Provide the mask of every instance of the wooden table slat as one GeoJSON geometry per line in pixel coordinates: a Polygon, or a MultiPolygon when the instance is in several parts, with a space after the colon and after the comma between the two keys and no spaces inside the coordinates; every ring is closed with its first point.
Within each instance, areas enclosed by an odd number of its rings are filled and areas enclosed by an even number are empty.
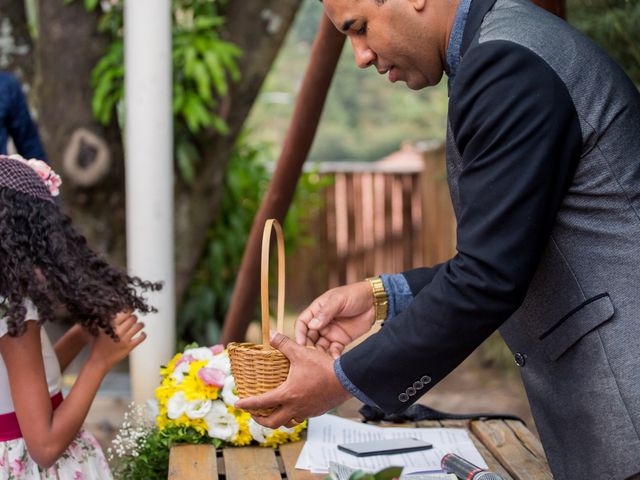
{"type": "Polygon", "coordinates": [[[475,435],[470,429],[470,420],[445,420],[441,421],[425,421],[417,422],[416,427],[429,427],[462,428],[466,430],[474,444],[487,464],[490,470],[502,476],[504,480],[513,480],[513,477],[509,474],[495,457],[475,435]]]}
{"type": "Polygon", "coordinates": [[[223,455],[226,472],[226,480],[281,480],[281,476],[274,450],[270,448],[258,447],[239,447],[237,448],[227,448],[223,449],[223,455]]]}
{"type": "Polygon", "coordinates": [[[543,447],[539,440],[534,435],[522,422],[514,420],[507,420],[506,423],[514,432],[521,442],[537,456],[542,458],[546,458],[543,447]]]}
{"type": "Polygon", "coordinates": [[[490,420],[486,421],[471,421],[471,430],[482,442],[511,475],[517,480],[553,480],[545,458],[537,455],[525,446],[511,428],[503,420],[490,420]]]}
{"type": "Polygon", "coordinates": [[[288,480],[317,480],[318,476],[306,470],[295,469],[295,467],[300,451],[304,445],[304,441],[293,442],[295,443],[284,444],[279,447],[281,459],[284,465],[288,480]]]}
{"type": "Polygon", "coordinates": [[[168,480],[209,480],[218,478],[216,451],[212,445],[179,445],[171,448],[170,454],[168,480]]]}
{"type": "Polygon", "coordinates": [[[458,428],[462,428],[466,429],[469,436],[476,447],[487,464],[489,470],[501,476],[505,480],[513,480],[513,477],[509,474],[495,457],[485,446],[480,440],[470,429],[470,420],[447,420],[442,422],[442,427],[458,428]]]}

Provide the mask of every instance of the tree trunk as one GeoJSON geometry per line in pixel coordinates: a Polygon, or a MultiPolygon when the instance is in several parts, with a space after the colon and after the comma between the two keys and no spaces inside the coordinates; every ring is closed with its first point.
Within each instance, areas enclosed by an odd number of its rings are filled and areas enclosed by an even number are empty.
{"type": "Polygon", "coordinates": [[[29,32],[25,7],[23,0],[0,0],[0,70],[12,71],[24,85],[27,92],[33,79],[33,46],[29,32]]]}
{"type": "MultiPolygon", "coordinates": [[[[125,264],[125,211],[123,151],[119,129],[115,123],[105,128],[94,121],[91,110],[91,71],[108,46],[108,39],[96,33],[98,15],[86,12],[79,0],[66,6],[63,0],[39,0],[39,38],[36,55],[41,134],[53,166],[64,173],[65,186],[62,190],[62,201],[65,209],[93,246],[121,265],[125,264]]],[[[220,114],[227,122],[231,133],[223,137],[211,131],[201,148],[203,153],[197,180],[190,186],[179,180],[176,184],[176,294],[181,300],[201,256],[206,240],[208,228],[216,215],[224,172],[236,139],[302,0],[248,0],[241,2],[230,2],[227,18],[227,39],[239,46],[244,53],[239,66],[241,78],[223,101],[220,114]]]]}
{"type": "Polygon", "coordinates": [[[221,194],[221,187],[228,160],[237,137],[265,78],[273,63],[301,1],[297,0],[247,0],[240,2],[230,2],[227,18],[227,39],[242,48],[243,57],[240,63],[241,79],[239,83],[232,86],[230,94],[222,103],[221,114],[230,128],[228,136],[210,135],[203,151],[203,161],[195,183],[189,186],[181,182],[176,187],[176,245],[177,259],[176,289],[179,300],[183,296],[204,249],[208,228],[215,217],[221,194]]]}
{"type": "Polygon", "coordinates": [[[125,208],[123,151],[120,133],[115,120],[106,128],[94,120],[91,108],[92,97],[91,72],[108,45],[109,39],[97,33],[98,12],[88,13],[80,1],[66,5],[63,0],[39,0],[39,24],[36,51],[36,81],[40,114],[39,125],[44,144],[54,168],[62,172],[65,184],[61,192],[61,201],[63,208],[93,247],[109,256],[116,263],[125,266],[125,208]]]}

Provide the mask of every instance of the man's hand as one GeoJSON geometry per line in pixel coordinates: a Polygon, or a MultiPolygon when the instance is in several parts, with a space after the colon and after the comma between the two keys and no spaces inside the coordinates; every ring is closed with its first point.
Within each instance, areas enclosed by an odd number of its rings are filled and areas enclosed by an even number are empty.
{"type": "Polygon", "coordinates": [[[302,312],[295,323],[295,340],[300,345],[315,346],[329,353],[334,359],[339,357],[347,345],[370,330],[374,322],[375,313],[372,290],[369,282],[363,281],[329,290],[314,300],[307,309],[302,312]]]}
{"type": "Polygon", "coordinates": [[[290,370],[286,381],[274,390],[261,395],[240,400],[236,403],[236,407],[244,409],[257,409],[275,407],[280,407],[268,417],[254,417],[255,421],[266,427],[275,428],[284,425],[291,427],[296,425],[307,418],[320,415],[347,400],[350,396],[336,377],[333,368],[333,359],[323,351],[308,347],[299,346],[286,336],[276,333],[271,340],[271,345],[281,351],[290,361],[290,370]]]}

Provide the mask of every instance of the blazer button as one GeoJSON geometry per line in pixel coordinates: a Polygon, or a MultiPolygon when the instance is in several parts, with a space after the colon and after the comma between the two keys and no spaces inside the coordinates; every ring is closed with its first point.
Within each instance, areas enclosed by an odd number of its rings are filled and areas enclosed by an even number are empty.
{"type": "Polygon", "coordinates": [[[408,387],[406,391],[406,393],[410,396],[414,396],[416,393],[416,389],[412,387],[408,387]]]}
{"type": "Polygon", "coordinates": [[[432,380],[430,376],[426,375],[422,377],[421,377],[420,381],[425,385],[429,384],[431,381],[432,380]]]}
{"type": "Polygon", "coordinates": [[[423,385],[422,381],[417,381],[413,383],[413,388],[416,388],[414,389],[419,390],[423,388],[424,387],[424,383],[423,385]]]}
{"type": "Polygon", "coordinates": [[[526,354],[518,352],[514,355],[515,362],[518,367],[524,367],[526,363],[526,358],[527,358],[526,354]]]}
{"type": "Polygon", "coordinates": [[[398,400],[404,403],[408,401],[409,400],[409,396],[408,394],[403,392],[398,396],[398,400]]]}

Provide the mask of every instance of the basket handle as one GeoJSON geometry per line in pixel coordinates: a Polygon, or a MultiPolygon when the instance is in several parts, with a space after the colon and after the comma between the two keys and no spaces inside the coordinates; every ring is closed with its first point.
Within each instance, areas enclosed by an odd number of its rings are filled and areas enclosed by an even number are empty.
{"type": "Polygon", "coordinates": [[[282,228],[277,219],[268,219],[265,223],[262,241],[261,270],[261,303],[262,325],[262,338],[264,347],[270,347],[269,338],[270,323],[269,322],[269,263],[271,232],[275,230],[277,243],[278,269],[277,323],[276,328],[279,333],[284,333],[284,307],[285,277],[284,238],[282,228]]]}

